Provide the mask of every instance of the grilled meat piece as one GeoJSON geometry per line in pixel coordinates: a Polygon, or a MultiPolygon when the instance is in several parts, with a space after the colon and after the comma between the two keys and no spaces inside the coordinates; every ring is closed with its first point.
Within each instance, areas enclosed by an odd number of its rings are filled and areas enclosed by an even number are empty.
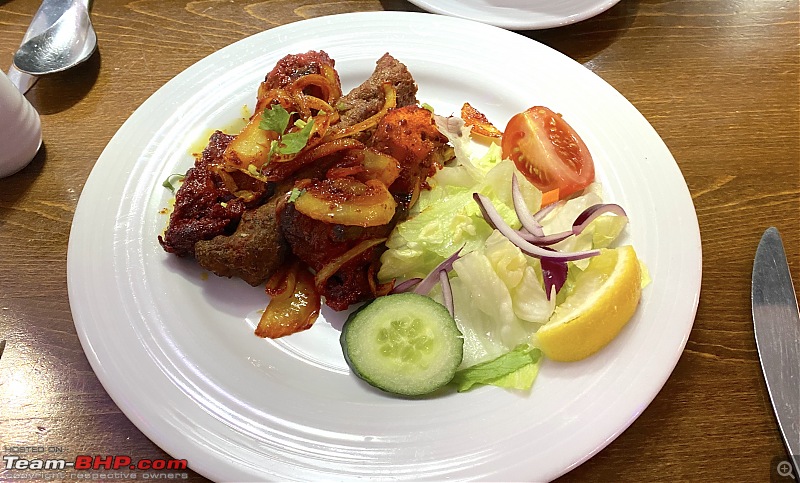
{"type": "Polygon", "coordinates": [[[219,235],[210,240],[199,240],[195,246],[195,257],[201,266],[219,276],[240,278],[253,286],[257,286],[265,282],[283,262],[288,252],[288,246],[279,228],[276,210],[280,197],[275,196],[264,205],[252,210],[245,211],[234,233],[230,235],[219,235]]]}
{"type": "Polygon", "coordinates": [[[388,188],[399,203],[412,204],[416,201],[415,197],[428,176],[432,175],[453,153],[447,146],[448,139],[436,128],[431,111],[415,105],[390,110],[379,123],[370,141],[372,147],[395,158],[402,167],[399,178],[388,188]]]}
{"type": "Polygon", "coordinates": [[[344,127],[353,125],[378,113],[383,105],[383,82],[391,82],[396,89],[397,103],[398,107],[413,105],[417,103],[416,95],[417,91],[417,86],[406,66],[387,53],[382,56],[376,63],[376,68],[369,78],[363,83],[339,99],[336,106],[341,112],[338,126],[344,127]]]}
{"type": "Polygon", "coordinates": [[[291,54],[286,56],[279,60],[273,70],[268,73],[263,84],[260,86],[260,90],[266,90],[285,87],[301,77],[311,74],[321,74],[324,66],[328,66],[332,69],[336,62],[327,55],[324,51],[310,51],[300,54],[291,54]]]}
{"type": "Polygon", "coordinates": [[[232,232],[245,210],[245,203],[228,190],[219,175],[212,171],[210,167],[221,160],[222,153],[233,137],[217,131],[211,137],[208,145],[195,163],[194,167],[188,170],[181,186],[176,194],[174,210],[170,216],[169,225],[163,237],[158,237],[159,242],[166,251],[181,257],[194,256],[196,241],[206,240],[218,235],[232,232]]]}
{"type": "MultiPolygon", "coordinates": [[[[355,246],[363,240],[387,237],[395,224],[366,228],[326,223],[311,218],[296,210],[293,203],[287,203],[279,213],[281,229],[295,256],[316,271],[320,271],[325,265],[355,246]]],[[[385,247],[378,245],[367,250],[344,265],[335,275],[329,278],[321,294],[326,297],[326,304],[335,310],[344,310],[352,304],[373,298],[369,284],[368,274],[369,266],[378,261],[385,247]]]]}

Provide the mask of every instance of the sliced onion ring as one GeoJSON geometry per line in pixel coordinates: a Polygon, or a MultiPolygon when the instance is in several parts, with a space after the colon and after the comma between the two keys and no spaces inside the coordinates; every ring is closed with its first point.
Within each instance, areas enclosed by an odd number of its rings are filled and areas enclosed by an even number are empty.
{"type": "Polygon", "coordinates": [[[445,306],[448,310],[451,317],[454,317],[454,306],[452,290],[448,274],[446,270],[439,270],[439,280],[441,284],[442,289],[443,301],[445,306]]]}
{"type": "Polygon", "coordinates": [[[560,200],[549,204],[543,207],[537,212],[532,216],[537,222],[541,222],[548,214],[556,208],[563,206],[566,202],[566,200],[560,200]]]}
{"type": "Polygon", "coordinates": [[[601,215],[610,213],[620,216],[628,216],[621,206],[616,204],[595,204],[584,210],[574,221],[572,229],[551,235],[539,236],[529,233],[520,233],[520,236],[527,241],[539,246],[548,246],[559,242],[573,235],[577,236],[593,221],[601,215]]]}
{"type": "Polygon", "coordinates": [[[599,254],[601,250],[593,250],[574,252],[557,252],[540,247],[528,241],[517,231],[512,228],[504,221],[491,202],[486,196],[479,193],[473,193],[473,197],[478,204],[487,222],[500,232],[515,245],[526,254],[533,257],[541,259],[548,259],[558,261],[573,261],[592,257],[599,254]]]}
{"type": "Polygon", "coordinates": [[[463,249],[463,245],[459,250],[435,267],[424,279],[418,278],[411,278],[401,283],[394,288],[391,293],[400,293],[409,291],[415,287],[414,293],[425,295],[434,287],[436,283],[441,283],[444,304],[451,316],[454,316],[454,308],[453,297],[448,272],[452,270],[453,264],[460,257],[460,253],[463,249]]]}
{"type": "Polygon", "coordinates": [[[572,231],[576,235],[580,234],[591,222],[601,215],[608,213],[614,214],[621,216],[627,217],[625,210],[620,205],[608,203],[609,204],[596,204],[589,207],[580,214],[574,222],[572,231]]]}
{"type": "Polygon", "coordinates": [[[453,264],[461,255],[460,254],[463,247],[462,247],[449,257],[442,262],[435,268],[416,286],[415,293],[425,295],[439,282],[439,272],[443,271],[446,273],[452,270],[453,264]]]}
{"type": "Polygon", "coordinates": [[[535,236],[542,237],[545,235],[541,224],[528,209],[521,191],[516,172],[512,173],[512,199],[517,216],[523,228],[531,234],[535,236]]]}
{"type": "Polygon", "coordinates": [[[394,294],[406,292],[417,285],[421,282],[423,278],[415,277],[402,282],[392,289],[391,293],[394,294]]]}
{"type": "Polygon", "coordinates": [[[554,287],[556,294],[560,291],[566,281],[568,273],[568,266],[566,262],[556,261],[549,259],[541,259],[541,265],[545,291],[547,300],[550,300],[552,295],[552,290],[554,287]]]}
{"type": "Polygon", "coordinates": [[[318,271],[314,278],[315,287],[320,293],[324,293],[324,287],[328,279],[341,269],[342,266],[362,253],[369,249],[386,241],[386,238],[377,238],[362,241],[341,255],[332,260],[318,271]]]}

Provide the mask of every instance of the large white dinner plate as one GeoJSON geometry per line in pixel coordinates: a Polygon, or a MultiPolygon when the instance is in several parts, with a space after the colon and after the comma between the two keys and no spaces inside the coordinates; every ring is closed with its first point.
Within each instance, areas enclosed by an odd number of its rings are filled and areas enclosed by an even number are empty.
{"type": "Polygon", "coordinates": [[[429,0],[408,0],[413,4],[431,12],[479,21],[500,27],[517,30],[529,30],[559,27],[581,21],[600,14],[615,5],[620,0],[429,0]]]}
{"type": "Polygon", "coordinates": [[[695,211],[680,170],[657,133],[630,103],[593,73],[557,52],[514,33],[480,23],[431,14],[379,12],[323,17],[274,28],[217,51],[175,77],[138,108],[110,141],[87,180],[74,217],[68,252],[69,294],[76,328],[90,363],[113,400],[145,434],[175,458],[186,458],[195,471],[217,480],[432,479],[548,480],[559,476],[594,455],[628,427],[656,396],[680,357],[695,317],[701,277],[701,248],[695,211]],[[282,55],[322,48],[334,58],[346,90],[370,75],[376,60],[387,51],[408,65],[419,85],[419,98],[445,115],[457,111],[466,99],[502,127],[511,115],[535,104],[545,105],[563,114],[591,149],[608,199],[623,205],[631,217],[628,238],[649,268],[653,279],[633,320],[607,348],[580,363],[562,364],[546,361],[530,394],[490,387],[428,399],[412,400],[389,397],[361,383],[347,369],[337,341],[341,315],[326,311],[312,329],[273,342],[252,335],[257,313],[267,303],[263,291],[236,280],[208,277],[192,262],[166,254],[156,241],[168,218],[159,212],[173,196],[160,184],[169,174],[184,172],[193,162],[190,153],[211,128],[230,126],[254,100],[259,82],[282,55]]]}

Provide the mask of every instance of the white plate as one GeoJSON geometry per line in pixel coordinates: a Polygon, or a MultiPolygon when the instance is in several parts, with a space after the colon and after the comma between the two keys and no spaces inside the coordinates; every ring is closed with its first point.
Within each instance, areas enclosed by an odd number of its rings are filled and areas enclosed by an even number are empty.
{"type": "Polygon", "coordinates": [[[434,0],[409,0],[412,4],[431,12],[478,21],[513,30],[531,30],[558,27],[581,21],[600,14],[615,5],[620,0],[434,0]]]}
{"type": "Polygon", "coordinates": [[[431,479],[549,480],[563,474],[600,450],[631,424],[657,394],[678,361],[692,325],[698,301],[701,272],[701,249],[697,221],[689,193],[676,163],[655,131],[630,103],[592,72],[557,52],[514,33],[479,23],[430,14],[383,12],[322,17],[275,28],[243,40],[205,58],[164,85],[125,122],[103,152],[86,183],[73,222],[68,255],[69,294],[76,328],[90,363],[113,400],[145,434],[175,458],[186,458],[195,471],[218,480],[431,479]],[[371,389],[349,373],[338,346],[337,318],[328,310],[312,329],[274,342],[254,337],[255,312],[266,304],[264,292],[235,280],[206,277],[194,263],[166,254],[156,241],[167,220],[159,211],[172,195],[160,185],[170,173],[184,172],[193,162],[189,152],[210,129],[231,124],[254,101],[258,84],[282,55],[322,48],[334,58],[346,90],[367,77],[382,54],[388,51],[408,65],[420,86],[419,97],[442,113],[457,112],[466,99],[502,126],[511,115],[537,103],[561,112],[581,135],[593,153],[608,199],[621,203],[630,215],[630,238],[655,280],[645,291],[639,312],[616,340],[595,356],[575,364],[545,363],[530,395],[489,387],[427,400],[395,399],[371,389]]]}

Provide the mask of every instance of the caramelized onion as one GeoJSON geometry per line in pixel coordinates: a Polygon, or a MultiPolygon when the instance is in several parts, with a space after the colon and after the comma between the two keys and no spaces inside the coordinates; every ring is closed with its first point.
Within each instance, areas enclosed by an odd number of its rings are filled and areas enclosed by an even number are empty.
{"type": "Polygon", "coordinates": [[[368,180],[364,183],[351,178],[338,178],[340,179],[304,180],[296,184],[296,188],[304,190],[300,196],[295,200],[295,208],[301,213],[316,220],[328,223],[352,226],[370,227],[384,225],[390,222],[395,215],[396,203],[392,195],[383,183],[377,180],[368,180]]]}
{"type": "Polygon", "coordinates": [[[265,286],[265,291],[271,298],[287,298],[294,292],[297,281],[297,271],[293,264],[283,264],[269,279],[265,286]]]}
{"type": "Polygon", "coordinates": [[[493,140],[502,138],[503,133],[490,122],[486,116],[468,103],[464,103],[461,109],[461,115],[466,125],[470,127],[471,133],[489,138],[493,140]]]}
{"type": "Polygon", "coordinates": [[[273,296],[261,317],[255,332],[256,336],[264,338],[278,338],[305,330],[311,327],[318,317],[321,305],[321,297],[314,284],[314,278],[305,265],[297,262],[291,265],[286,274],[287,283],[280,295],[273,296]],[[289,288],[290,283],[294,288],[289,288]]]}
{"type": "Polygon", "coordinates": [[[384,283],[379,284],[377,276],[380,266],[380,262],[375,260],[370,266],[368,272],[368,280],[371,292],[374,297],[378,297],[387,295],[392,291],[394,284],[394,280],[384,283]]]}
{"type": "Polygon", "coordinates": [[[381,181],[385,186],[389,187],[400,176],[400,166],[397,160],[391,156],[370,148],[363,150],[363,163],[366,178],[375,179],[381,181]]]}
{"type": "Polygon", "coordinates": [[[348,262],[361,254],[367,250],[386,241],[386,238],[376,238],[362,241],[358,244],[341,255],[330,261],[317,272],[314,278],[314,282],[318,292],[322,293],[327,280],[337,272],[348,262]]]}
{"type": "Polygon", "coordinates": [[[269,181],[282,181],[300,169],[323,157],[330,155],[343,150],[364,148],[364,144],[354,139],[348,138],[344,138],[329,142],[326,142],[314,147],[310,150],[301,152],[298,156],[288,162],[278,163],[271,163],[264,167],[263,172],[264,178],[269,181]]]}
{"type": "Polygon", "coordinates": [[[328,78],[320,74],[308,74],[300,77],[293,82],[288,88],[289,91],[293,93],[302,93],[309,87],[316,87],[321,91],[320,95],[313,94],[311,97],[315,97],[325,101],[326,102],[331,102],[334,98],[334,87],[330,82],[328,78]]]}

